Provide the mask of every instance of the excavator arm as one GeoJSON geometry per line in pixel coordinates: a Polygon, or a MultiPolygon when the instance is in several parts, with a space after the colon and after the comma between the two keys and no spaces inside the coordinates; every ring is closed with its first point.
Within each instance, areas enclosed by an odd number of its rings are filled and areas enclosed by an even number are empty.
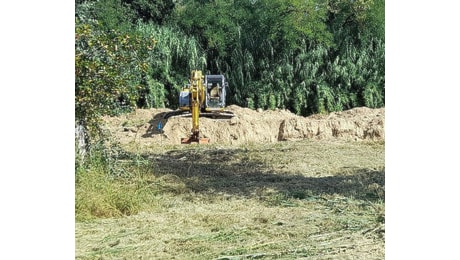
{"type": "Polygon", "coordinates": [[[205,99],[205,94],[204,77],[201,71],[195,70],[191,73],[189,93],[190,102],[192,117],[192,132],[190,137],[181,139],[181,143],[185,144],[196,143],[209,143],[209,138],[201,138],[199,131],[199,119],[201,110],[204,105],[205,99]]]}

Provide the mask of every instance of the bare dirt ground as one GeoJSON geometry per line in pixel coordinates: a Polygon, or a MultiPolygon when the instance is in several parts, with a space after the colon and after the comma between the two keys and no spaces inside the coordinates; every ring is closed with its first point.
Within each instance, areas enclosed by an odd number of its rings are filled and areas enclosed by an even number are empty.
{"type": "MultiPolygon", "coordinates": [[[[253,110],[233,105],[226,108],[236,115],[231,119],[220,119],[200,118],[200,132],[202,137],[210,138],[210,143],[228,144],[232,145],[254,143],[271,143],[279,141],[309,139],[321,140],[326,139],[361,140],[384,140],[384,136],[385,108],[373,109],[361,107],[341,112],[336,112],[325,115],[313,115],[309,117],[298,116],[286,110],[253,110]]],[[[180,144],[181,138],[190,136],[191,118],[185,117],[174,117],[167,119],[161,118],[170,109],[143,109],[119,117],[105,118],[110,130],[121,143],[126,143],[135,140],[141,144],[147,145],[152,144],[180,144]]]]}

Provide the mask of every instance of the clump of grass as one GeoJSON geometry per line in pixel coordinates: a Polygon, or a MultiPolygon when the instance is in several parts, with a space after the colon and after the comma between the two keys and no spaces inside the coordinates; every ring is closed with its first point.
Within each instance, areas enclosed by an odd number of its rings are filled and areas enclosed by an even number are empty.
{"type": "Polygon", "coordinates": [[[75,215],[77,221],[83,221],[98,218],[102,218],[126,216],[136,214],[146,205],[151,205],[155,198],[156,191],[158,190],[155,184],[155,178],[151,171],[148,161],[144,160],[138,155],[127,155],[133,157],[126,160],[122,160],[114,156],[113,148],[98,148],[92,153],[88,163],[77,167],[76,171],[75,196],[75,215]]]}
{"type": "Polygon", "coordinates": [[[140,210],[145,202],[147,204],[154,200],[155,190],[154,186],[151,190],[144,189],[140,190],[136,188],[136,183],[142,180],[130,180],[131,184],[125,185],[127,181],[118,179],[108,178],[106,173],[95,170],[91,170],[86,172],[81,173],[76,184],[76,202],[75,200],[76,219],[80,221],[98,218],[116,217],[137,214],[140,210]]]}

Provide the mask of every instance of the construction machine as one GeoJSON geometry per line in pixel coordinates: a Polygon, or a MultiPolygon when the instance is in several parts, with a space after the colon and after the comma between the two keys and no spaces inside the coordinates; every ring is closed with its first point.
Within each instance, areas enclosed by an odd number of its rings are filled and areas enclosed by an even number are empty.
{"type": "Polygon", "coordinates": [[[179,99],[179,109],[168,114],[166,117],[177,116],[189,116],[191,113],[192,122],[191,135],[188,137],[180,139],[182,144],[186,144],[197,143],[202,144],[209,143],[209,138],[200,137],[199,122],[199,117],[206,117],[226,119],[231,118],[234,116],[233,112],[225,110],[225,106],[226,88],[228,87],[228,83],[223,75],[203,75],[201,70],[192,70],[189,83],[184,86],[180,92],[179,99]]]}

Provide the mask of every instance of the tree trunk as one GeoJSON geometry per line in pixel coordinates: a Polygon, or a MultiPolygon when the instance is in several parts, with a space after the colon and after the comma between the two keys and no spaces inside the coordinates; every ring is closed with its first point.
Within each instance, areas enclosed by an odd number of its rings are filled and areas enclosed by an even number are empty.
{"type": "Polygon", "coordinates": [[[85,157],[87,153],[88,135],[86,129],[83,124],[79,123],[78,123],[75,128],[75,142],[76,148],[76,159],[80,161],[80,163],[84,163],[85,157]]]}

